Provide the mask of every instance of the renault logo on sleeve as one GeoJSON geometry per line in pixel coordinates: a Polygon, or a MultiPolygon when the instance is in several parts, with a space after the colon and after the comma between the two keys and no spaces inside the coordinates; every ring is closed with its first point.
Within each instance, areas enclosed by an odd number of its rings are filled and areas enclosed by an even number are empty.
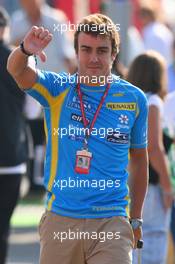
{"type": "Polygon", "coordinates": [[[106,102],[106,107],[111,110],[120,110],[135,111],[136,109],[136,103],[131,103],[133,102],[129,103],[122,103],[108,102],[107,104],[106,102]]]}

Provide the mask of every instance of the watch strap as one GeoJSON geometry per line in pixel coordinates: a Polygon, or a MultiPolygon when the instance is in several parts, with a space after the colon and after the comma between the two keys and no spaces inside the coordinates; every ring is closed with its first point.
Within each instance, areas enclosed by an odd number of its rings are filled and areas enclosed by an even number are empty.
{"type": "Polygon", "coordinates": [[[130,223],[133,229],[137,229],[137,228],[142,226],[143,222],[143,219],[139,218],[134,218],[136,219],[130,219],[130,223]]]}
{"type": "Polygon", "coordinates": [[[33,54],[28,52],[28,51],[25,50],[24,46],[24,42],[23,40],[20,44],[20,49],[22,52],[23,53],[28,56],[33,56],[33,54]]]}

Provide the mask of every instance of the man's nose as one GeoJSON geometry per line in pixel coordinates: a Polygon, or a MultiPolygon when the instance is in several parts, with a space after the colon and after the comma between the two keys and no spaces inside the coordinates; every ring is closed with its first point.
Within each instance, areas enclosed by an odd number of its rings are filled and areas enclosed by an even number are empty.
{"type": "Polygon", "coordinates": [[[90,61],[91,59],[91,62],[95,63],[99,61],[98,55],[95,53],[93,54],[92,55],[90,61]]]}

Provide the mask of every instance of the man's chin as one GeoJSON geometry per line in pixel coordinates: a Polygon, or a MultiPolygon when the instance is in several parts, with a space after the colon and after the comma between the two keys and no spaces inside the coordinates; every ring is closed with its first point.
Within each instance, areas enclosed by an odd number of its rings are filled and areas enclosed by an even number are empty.
{"type": "Polygon", "coordinates": [[[106,76],[101,74],[102,75],[98,74],[100,75],[94,75],[90,77],[92,78],[89,78],[91,83],[94,83],[95,85],[95,83],[103,85],[106,83],[107,79],[107,77],[106,76]]]}
{"type": "Polygon", "coordinates": [[[92,69],[87,69],[84,75],[81,74],[81,78],[80,82],[83,83],[83,82],[86,83],[93,83],[93,84],[97,83],[97,84],[102,82],[103,84],[104,82],[105,77],[104,75],[101,71],[100,69],[96,69],[90,70],[92,69]]]}
{"type": "Polygon", "coordinates": [[[89,78],[89,80],[92,80],[94,82],[96,79],[98,83],[100,79],[102,75],[102,74],[99,69],[96,69],[94,70],[89,71],[88,69],[87,74],[87,75],[89,78]]]}
{"type": "Polygon", "coordinates": [[[101,72],[99,68],[97,69],[89,69],[88,68],[87,73],[89,73],[89,76],[93,77],[94,76],[100,76],[101,74],[101,72]]]}

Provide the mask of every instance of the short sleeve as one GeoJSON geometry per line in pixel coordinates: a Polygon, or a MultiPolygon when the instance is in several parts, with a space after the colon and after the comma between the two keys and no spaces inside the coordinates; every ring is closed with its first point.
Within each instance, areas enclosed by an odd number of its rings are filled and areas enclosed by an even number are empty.
{"type": "Polygon", "coordinates": [[[44,71],[37,70],[37,75],[38,75],[36,83],[30,88],[25,90],[25,92],[31,96],[39,102],[42,106],[46,107],[50,107],[54,105],[58,96],[63,92],[68,88],[67,81],[67,75],[66,73],[62,73],[58,74],[52,72],[44,71]]]}
{"type": "Polygon", "coordinates": [[[146,98],[144,94],[141,93],[139,97],[138,98],[138,113],[135,120],[131,133],[131,143],[130,147],[133,148],[146,148],[147,146],[147,137],[148,119],[148,103],[146,98]]]}

